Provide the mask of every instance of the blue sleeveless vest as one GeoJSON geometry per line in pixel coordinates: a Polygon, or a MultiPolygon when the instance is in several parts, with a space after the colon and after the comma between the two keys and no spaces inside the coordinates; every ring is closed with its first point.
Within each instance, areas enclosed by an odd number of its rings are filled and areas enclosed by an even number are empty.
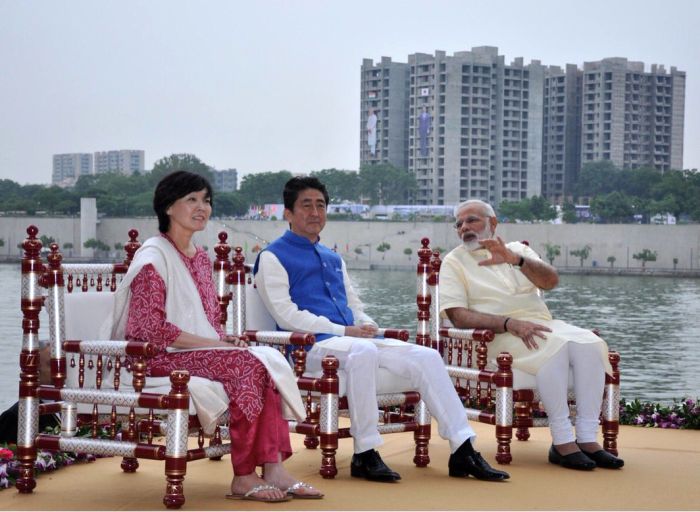
{"type": "MultiPolygon", "coordinates": [[[[342,271],[342,261],[339,255],[318,242],[313,244],[307,239],[288,230],[284,235],[273,242],[265,249],[271,251],[278,259],[288,274],[291,300],[302,310],[306,310],[316,315],[325,317],[334,323],[347,326],[355,324],[353,314],[348,306],[342,271]]],[[[334,336],[326,333],[316,333],[317,342],[334,336]]],[[[254,267],[254,274],[258,273],[259,254],[254,267]]]]}

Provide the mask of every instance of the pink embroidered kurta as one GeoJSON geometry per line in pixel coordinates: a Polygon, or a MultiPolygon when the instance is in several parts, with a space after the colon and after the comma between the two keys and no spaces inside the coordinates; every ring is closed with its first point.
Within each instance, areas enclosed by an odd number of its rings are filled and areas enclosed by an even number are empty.
{"type": "MultiPolygon", "coordinates": [[[[224,351],[218,350],[203,350],[169,353],[164,350],[178,338],[181,330],[167,319],[165,305],[167,292],[165,282],[152,265],[147,263],[130,284],[131,296],[126,328],[126,338],[151,342],[157,345],[161,350],[157,356],[148,360],[147,375],[158,376],[169,376],[171,371],[184,368],[193,375],[221,382],[229,398],[230,416],[232,423],[232,440],[236,445],[248,448],[231,455],[236,474],[247,474],[253,471],[256,465],[277,460],[277,453],[281,452],[284,458],[291,454],[287,425],[281,415],[281,400],[267,371],[261,362],[247,351],[241,350],[224,351]]],[[[205,251],[198,249],[195,256],[190,258],[178,251],[195,284],[207,318],[222,340],[226,337],[220,326],[220,311],[212,276],[212,265],[205,251]]]]}

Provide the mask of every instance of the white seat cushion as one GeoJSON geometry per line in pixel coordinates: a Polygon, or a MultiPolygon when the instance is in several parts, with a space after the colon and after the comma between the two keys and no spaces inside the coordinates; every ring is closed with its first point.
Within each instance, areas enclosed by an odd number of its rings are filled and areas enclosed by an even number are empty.
{"type": "MultiPolygon", "coordinates": [[[[401,393],[415,390],[408,379],[391,373],[387,370],[383,368],[379,368],[376,381],[377,394],[401,393]]],[[[342,370],[338,370],[339,384],[339,396],[346,396],[346,372],[342,370]]],[[[316,372],[308,372],[304,374],[305,377],[318,378],[322,377],[322,371],[316,372]]]]}

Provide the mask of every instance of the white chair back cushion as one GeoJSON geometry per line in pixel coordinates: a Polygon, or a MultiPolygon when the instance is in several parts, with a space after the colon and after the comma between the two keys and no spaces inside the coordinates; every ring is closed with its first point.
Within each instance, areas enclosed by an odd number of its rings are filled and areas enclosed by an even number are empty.
{"type": "Polygon", "coordinates": [[[104,321],[112,312],[114,301],[114,292],[82,292],[64,293],[65,340],[97,340],[100,327],[104,321]]]}
{"type": "Polygon", "coordinates": [[[278,330],[274,319],[267,310],[254,285],[252,284],[246,284],[246,330],[274,331],[278,330]]]}

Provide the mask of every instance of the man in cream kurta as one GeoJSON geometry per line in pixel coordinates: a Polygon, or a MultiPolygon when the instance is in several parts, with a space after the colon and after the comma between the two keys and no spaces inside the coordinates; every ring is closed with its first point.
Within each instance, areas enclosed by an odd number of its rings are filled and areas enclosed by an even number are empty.
{"type": "Polygon", "coordinates": [[[463,243],[445,256],[440,273],[440,310],[458,328],[488,328],[497,333],[494,341],[489,344],[489,358],[494,359],[502,350],[512,354],[514,368],[536,376],[538,389],[549,417],[553,440],[550,462],[574,469],[592,469],[596,467],[621,467],[622,461],[603,451],[596,441],[596,435],[606,373],[612,372],[607,356],[607,344],[590,331],[553,319],[542,297],[541,290],[553,289],[559,283],[556,269],[541,260],[533,250],[519,242],[505,243],[494,234],[498,222],[491,206],[480,200],[465,201],[455,208],[457,234],[463,243]],[[574,436],[568,416],[567,393],[570,366],[574,377],[573,384],[577,399],[576,436],[574,436]]]}
{"type": "Polygon", "coordinates": [[[450,475],[464,477],[470,474],[482,480],[502,480],[509,477],[506,473],[492,469],[472,447],[474,433],[469,424],[463,406],[436,350],[413,344],[375,338],[378,325],[367,315],[348,278],[344,263],[338,255],[320,243],[320,233],[325,225],[328,194],[322,183],[313,177],[295,177],[287,183],[284,191],[285,217],[291,229],[272,243],[260,254],[254,270],[256,286],[262,300],[280,328],[317,334],[317,341],[307,357],[307,369],[320,369],[323,358],[328,355],[335,355],[346,374],[346,384],[355,450],[351,466],[351,475],[372,480],[394,481],[401,477],[384,464],[375,449],[382,443],[377,427],[376,373],[380,366],[397,375],[409,379],[437,420],[441,437],[449,440],[452,454],[449,463],[450,475]]]}

